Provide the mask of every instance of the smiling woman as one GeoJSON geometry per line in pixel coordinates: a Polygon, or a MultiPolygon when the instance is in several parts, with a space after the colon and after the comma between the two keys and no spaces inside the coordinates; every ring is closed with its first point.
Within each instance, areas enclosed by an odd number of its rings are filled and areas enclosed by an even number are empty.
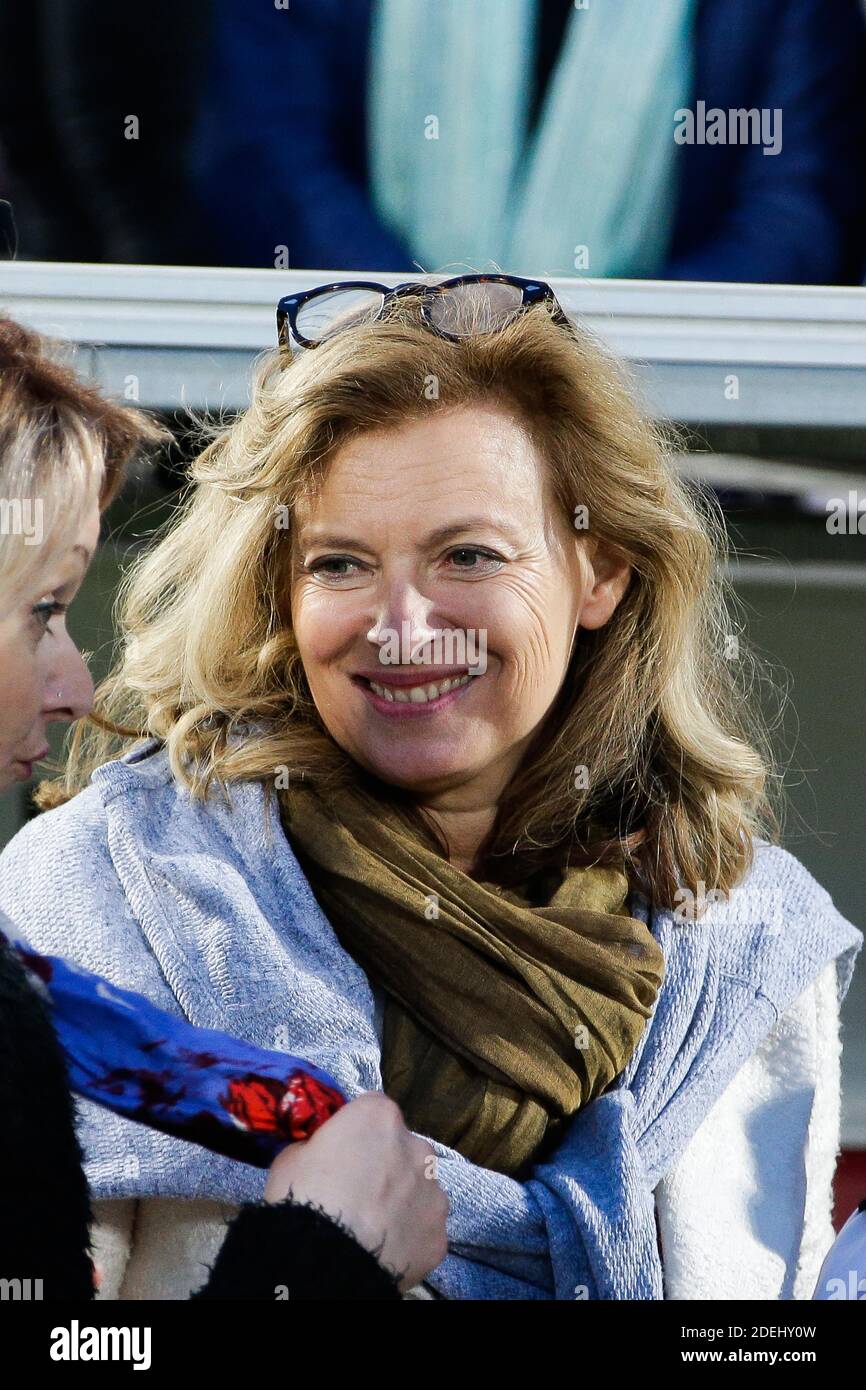
{"type": "MultiPolygon", "coordinates": [[[[408,293],[291,359],[284,352],[262,363],[249,408],[193,462],[191,493],[163,536],[123,581],[120,657],[74,736],[65,775],[38,792],[49,813],[20,834],[4,856],[15,871],[14,913],[35,945],[55,932],[45,902],[59,865],[75,904],[68,945],[92,969],[109,957],[125,983],[199,1022],[304,1056],[330,1073],[349,1096],[380,1087],[398,1102],[411,1128],[432,1140],[451,1205],[450,1253],[429,1284],[450,1297],[663,1297],[663,1271],[650,1192],[670,1173],[717,1098],[794,1004],[814,1020],[813,987],[825,966],[834,976],[822,1018],[831,1048],[859,937],[797,861],[763,836],[777,836],[769,742],[748,697],[756,671],[743,641],[730,661],[721,520],[707,500],[680,480],[663,434],[643,417],[617,367],[582,329],[563,323],[546,300],[494,327],[447,340],[422,318],[423,297],[408,293]]],[[[248,1197],[251,1178],[241,1167],[89,1114],[90,1181],[104,1198],[248,1197]]],[[[144,1298],[173,1278],[163,1224],[150,1212],[138,1224],[143,1261],[126,1279],[144,1298]]],[[[786,1207],[784,1278],[796,1274],[805,1210],[786,1207]]],[[[811,1148],[810,1210],[829,1194],[826,1161],[811,1148]]],[[[805,1134],[792,1122],[786,1140],[792,1165],[805,1167],[805,1134]]],[[[753,1144],[764,1134],[749,1115],[726,1123],[753,1144]]],[[[703,1259],[724,1284],[723,1258],[703,1259]]]]}
{"type": "Polygon", "coordinates": [[[296,573],[292,593],[293,626],[312,699],[332,737],[357,763],[389,784],[412,790],[446,833],[452,860],[470,869],[479,845],[494,823],[499,802],[562,685],[579,626],[595,628],[607,620],[628,582],[628,565],[594,569],[588,557],[597,546],[575,543],[575,533],[553,496],[545,464],[522,421],[501,409],[477,403],[438,413],[397,430],[369,432],[338,450],[316,499],[299,507],[296,573]],[[424,659],[442,633],[485,635],[485,669],[470,677],[467,665],[444,668],[424,659]],[[407,628],[414,664],[394,663],[386,644],[407,628]]]}
{"type": "Polygon", "coordinates": [[[354,781],[360,767],[415,794],[441,828],[451,806],[486,830],[476,841],[507,877],[518,849],[543,860],[586,844],[588,858],[620,860],[670,903],[681,881],[730,890],[750,865],[752,833],[776,832],[766,792],[770,753],[759,719],[744,696],[755,669],[744,641],[736,664],[726,657],[730,621],[717,563],[725,552],[722,522],[710,504],[679,477],[662,434],[636,407],[618,368],[586,333],[565,331],[538,305],[497,331],[452,343],[427,331],[410,296],[379,321],[352,327],[290,363],[276,356],[263,364],[249,410],[192,464],[193,496],[161,541],[126,578],[119,619],[126,641],[122,660],[98,692],[93,721],[78,728],[63,786],[43,787],[40,803],[48,807],[86,784],[90,771],[132,740],[112,738],[111,725],[164,739],[175,777],[198,797],[213,781],[256,776],[272,784],[278,765],[328,786],[354,781]],[[459,697],[419,718],[398,718],[363,687],[371,669],[385,688],[441,674],[417,662],[392,664],[390,635],[408,621],[417,655],[442,631],[484,631],[488,670],[459,697]],[[253,722],[258,736],[234,740],[229,735],[253,722]]]}

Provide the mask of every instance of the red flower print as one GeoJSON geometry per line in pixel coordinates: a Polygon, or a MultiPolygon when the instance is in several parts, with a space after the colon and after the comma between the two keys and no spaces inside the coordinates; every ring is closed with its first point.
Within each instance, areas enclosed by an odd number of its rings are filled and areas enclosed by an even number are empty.
{"type": "Polygon", "coordinates": [[[288,1141],[307,1139],[345,1102],[339,1092],[298,1070],[285,1081],[251,1074],[229,1084],[228,1093],[220,1098],[221,1104],[241,1127],[252,1131],[275,1134],[288,1141]]]}

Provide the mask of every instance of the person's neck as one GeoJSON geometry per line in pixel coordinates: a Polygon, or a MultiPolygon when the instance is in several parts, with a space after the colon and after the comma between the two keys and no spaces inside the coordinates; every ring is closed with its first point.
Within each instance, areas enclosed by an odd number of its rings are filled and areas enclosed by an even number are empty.
{"type": "Polygon", "coordinates": [[[500,802],[525,753],[529,740],[529,735],[505,756],[468,781],[434,792],[418,793],[416,803],[445,835],[449,848],[449,862],[462,871],[471,875],[477,864],[478,854],[496,820],[500,802]]]}
{"type": "Polygon", "coordinates": [[[479,850],[489,833],[496,819],[497,804],[486,799],[470,802],[444,798],[422,803],[422,808],[444,834],[449,847],[449,862],[463,872],[471,873],[476,862],[479,850]]]}

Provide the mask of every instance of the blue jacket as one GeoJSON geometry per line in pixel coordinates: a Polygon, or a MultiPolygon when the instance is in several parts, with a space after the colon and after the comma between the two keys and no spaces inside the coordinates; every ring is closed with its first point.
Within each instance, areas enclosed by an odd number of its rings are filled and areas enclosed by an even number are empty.
{"type": "MultiPolygon", "coordinates": [[[[701,0],[696,20],[694,98],[710,108],[782,108],[783,148],[776,156],[764,156],[759,146],[679,146],[679,193],[671,254],[664,278],[797,283],[860,283],[866,263],[866,20],[859,0],[701,0]]],[[[365,83],[372,0],[293,0],[288,10],[216,0],[211,57],[190,173],[208,225],[208,254],[218,263],[273,267],[276,247],[286,245],[291,268],[413,271],[413,253],[377,219],[367,192],[365,83]]]]}
{"type": "MultiPolygon", "coordinates": [[[[175,786],[163,751],[152,741],[95,771],[92,784],[70,802],[29,822],[0,855],[0,906],[38,950],[63,954],[201,1025],[304,1056],[333,1074],[350,1095],[380,1087],[379,995],[339,942],[311,892],[260,782],[234,785],[231,808],[215,792],[204,805],[175,786]]],[[[757,841],[755,865],[744,883],[698,925],[684,925],[635,894],[628,909],[649,925],[664,952],[667,970],[650,1020],[627,1068],[608,1091],[577,1113],[555,1153],[523,1182],[483,1169],[438,1143],[438,1177],[450,1198],[449,1256],[428,1279],[445,1297],[571,1299],[582,1286],[590,1298],[662,1298],[663,1282],[652,1194],[732,1077],[826,963],[836,961],[839,1002],[846,992],[863,935],[837,912],[828,894],[790,853],[757,841]]],[[[265,1174],[81,1102],[82,1140],[93,1197],[210,1197],[236,1203],[261,1198],[265,1174]]]]}

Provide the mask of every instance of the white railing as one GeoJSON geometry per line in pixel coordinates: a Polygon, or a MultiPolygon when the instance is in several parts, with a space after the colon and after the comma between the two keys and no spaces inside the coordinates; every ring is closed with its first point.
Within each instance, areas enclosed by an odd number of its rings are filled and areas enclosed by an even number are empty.
{"type": "MultiPolygon", "coordinates": [[[[676,282],[571,279],[551,279],[564,305],[633,365],[649,405],[660,415],[686,423],[866,427],[866,288],[802,287],[676,282]]],[[[0,308],[44,331],[81,345],[80,361],[107,390],[121,394],[138,389],[140,404],[153,408],[236,408],[245,404],[251,359],[275,343],[275,304],[282,294],[330,280],[372,278],[391,284],[408,277],[377,272],[292,271],[19,262],[0,264],[0,308]]]]}

